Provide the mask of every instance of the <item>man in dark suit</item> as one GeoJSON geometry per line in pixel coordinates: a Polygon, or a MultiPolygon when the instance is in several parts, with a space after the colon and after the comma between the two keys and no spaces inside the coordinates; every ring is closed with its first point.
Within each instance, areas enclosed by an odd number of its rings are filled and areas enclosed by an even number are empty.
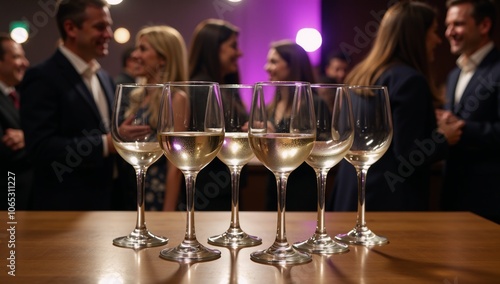
{"type": "Polygon", "coordinates": [[[35,169],[34,186],[34,208],[42,210],[105,210],[110,208],[110,195],[112,188],[115,150],[112,143],[109,128],[114,92],[114,84],[111,77],[99,67],[96,59],[108,55],[108,44],[112,36],[111,25],[112,21],[107,3],[103,0],[67,0],[58,2],[56,18],[62,42],[56,52],[46,61],[28,71],[21,85],[22,101],[21,116],[22,126],[25,132],[27,149],[33,160],[35,169]]]}
{"type": "Polygon", "coordinates": [[[30,201],[33,171],[25,149],[24,133],[21,127],[19,112],[19,96],[15,88],[21,81],[29,64],[21,45],[17,43],[6,34],[0,34],[0,145],[0,173],[7,182],[7,200],[2,199],[0,203],[0,210],[5,210],[11,208],[10,210],[25,210],[30,209],[30,201]]]}
{"type": "Polygon", "coordinates": [[[500,187],[499,183],[500,167],[500,92],[500,52],[494,45],[492,40],[496,9],[494,3],[489,0],[448,0],[447,5],[448,9],[446,19],[446,36],[449,40],[452,54],[461,55],[457,60],[457,67],[449,75],[447,85],[447,110],[452,112],[454,117],[466,121],[460,141],[450,150],[450,155],[446,163],[442,203],[445,210],[462,210],[471,211],[500,224],[500,187]]]}

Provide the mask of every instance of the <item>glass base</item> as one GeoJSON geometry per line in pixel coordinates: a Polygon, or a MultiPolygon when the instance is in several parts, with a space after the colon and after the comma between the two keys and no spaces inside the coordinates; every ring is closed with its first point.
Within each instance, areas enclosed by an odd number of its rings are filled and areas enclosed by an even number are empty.
{"type": "Polygon", "coordinates": [[[226,232],[220,235],[214,236],[208,238],[208,243],[213,245],[227,247],[243,247],[256,246],[262,244],[262,239],[258,237],[249,235],[244,232],[239,228],[229,228],[226,232]]]}
{"type": "Polygon", "coordinates": [[[164,245],[168,243],[168,238],[161,236],[156,236],[151,233],[146,229],[140,230],[135,229],[132,233],[127,236],[120,237],[113,239],[113,244],[116,246],[136,249],[143,248],[159,246],[164,245]]]}
{"type": "Polygon", "coordinates": [[[341,242],[349,244],[358,245],[370,246],[383,245],[389,243],[388,239],[382,236],[378,236],[366,227],[360,228],[355,228],[345,234],[340,234],[335,236],[335,239],[341,242]]]}
{"type": "Polygon", "coordinates": [[[298,264],[310,262],[312,258],[310,254],[303,252],[297,250],[287,243],[283,244],[279,244],[275,242],[272,246],[265,250],[261,250],[253,252],[250,256],[252,260],[259,263],[275,265],[281,265],[298,264]]]}
{"type": "Polygon", "coordinates": [[[324,234],[315,234],[307,240],[300,242],[294,243],[293,247],[301,251],[310,253],[321,254],[334,254],[345,253],[349,251],[348,245],[342,243],[338,243],[331,239],[330,235],[324,234]]]}
{"type": "Polygon", "coordinates": [[[161,258],[172,261],[185,262],[198,262],[214,260],[220,258],[221,254],[220,250],[211,249],[207,248],[202,245],[196,240],[192,241],[188,241],[184,240],[181,244],[174,248],[165,249],[161,250],[160,255],[161,258]]]}

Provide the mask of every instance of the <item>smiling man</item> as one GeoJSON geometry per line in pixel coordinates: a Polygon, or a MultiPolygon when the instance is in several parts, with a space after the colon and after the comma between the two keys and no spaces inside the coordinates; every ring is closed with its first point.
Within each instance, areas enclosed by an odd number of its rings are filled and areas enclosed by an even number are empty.
{"type": "MultiPolygon", "coordinates": [[[[471,211],[500,224],[500,190],[498,190],[498,175],[500,171],[500,162],[498,158],[500,150],[500,52],[492,42],[496,17],[496,7],[492,0],[447,0],[448,9],[446,17],[446,36],[450,44],[450,49],[452,53],[459,56],[457,63],[458,67],[451,71],[447,81],[446,108],[453,116],[452,120],[457,118],[465,121],[462,135],[459,142],[450,149],[450,155],[446,163],[444,185],[442,200],[444,209],[449,210],[471,211]]],[[[439,118],[440,123],[447,123],[443,117],[439,118]]]]}
{"type": "Polygon", "coordinates": [[[30,209],[30,199],[32,179],[32,171],[31,164],[26,154],[25,147],[24,133],[21,129],[21,125],[19,113],[19,95],[14,88],[21,82],[29,63],[22,46],[13,40],[6,34],[0,32],[0,173],[11,178],[10,182],[7,189],[7,203],[4,199],[0,204],[0,210],[6,210],[10,207],[19,210],[25,210],[30,209]]]}
{"type": "Polygon", "coordinates": [[[34,208],[41,210],[105,210],[110,208],[110,198],[113,179],[114,150],[109,131],[109,123],[114,92],[114,84],[110,76],[100,68],[96,59],[108,55],[108,44],[112,36],[112,21],[107,3],[103,0],[63,0],[58,2],[56,19],[62,43],[51,57],[28,71],[21,85],[22,101],[21,118],[26,140],[26,148],[33,160],[35,168],[34,187],[34,208]]]}

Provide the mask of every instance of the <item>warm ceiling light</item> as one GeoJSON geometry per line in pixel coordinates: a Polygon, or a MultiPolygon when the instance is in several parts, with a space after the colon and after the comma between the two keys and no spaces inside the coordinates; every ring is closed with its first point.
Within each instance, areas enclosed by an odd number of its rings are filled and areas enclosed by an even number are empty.
{"type": "Polygon", "coordinates": [[[111,5],[115,5],[119,4],[124,0],[107,0],[107,3],[111,5]]]}
{"type": "Polygon", "coordinates": [[[130,38],[130,33],[126,28],[120,27],[122,28],[117,28],[114,33],[114,37],[115,41],[122,44],[128,42],[130,38]]]}

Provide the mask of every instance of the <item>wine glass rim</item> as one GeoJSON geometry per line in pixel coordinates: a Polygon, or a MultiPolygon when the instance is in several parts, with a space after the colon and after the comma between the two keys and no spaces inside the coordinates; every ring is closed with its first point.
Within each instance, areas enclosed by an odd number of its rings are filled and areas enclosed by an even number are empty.
{"type": "Polygon", "coordinates": [[[171,86],[169,85],[176,86],[194,86],[192,85],[201,86],[218,86],[219,84],[219,83],[211,81],[169,81],[171,82],[167,82],[163,85],[167,86],[171,86]]]}
{"type": "Polygon", "coordinates": [[[223,88],[253,88],[254,86],[254,84],[221,84],[218,86],[222,89],[223,88]]]}
{"type": "Polygon", "coordinates": [[[315,88],[320,87],[345,87],[343,88],[350,86],[346,84],[330,83],[313,83],[315,84],[311,84],[312,89],[314,86],[315,88]]]}
{"type": "Polygon", "coordinates": [[[286,86],[309,86],[312,84],[310,82],[304,81],[260,81],[255,83],[256,87],[258,85],[265,85],[286,86]]]}
{"type": "Polygon", "coordinates": [[[387,87],[382,85],[348,85],[350,86],[346,86],[350,89],[387,89],[387,87]]]}
{"type": "Polygon", "coordinates": [[[162,87],[165,85],[163,84],[145,83],[121,83],[123,84],[118,84],[117,87],[162,87]]]}

